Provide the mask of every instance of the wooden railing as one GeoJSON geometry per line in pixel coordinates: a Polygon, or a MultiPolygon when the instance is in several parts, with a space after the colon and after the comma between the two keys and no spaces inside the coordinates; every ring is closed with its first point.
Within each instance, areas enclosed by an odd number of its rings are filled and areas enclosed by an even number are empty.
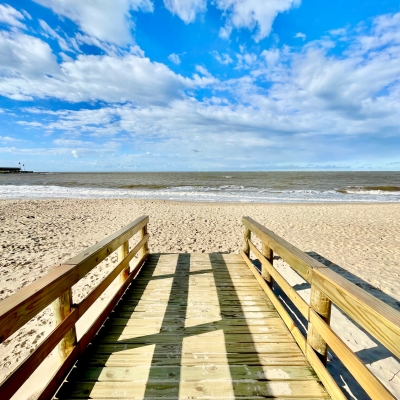
{"type": "Polygon", "coordinates": [[[57,345],[61,365],[42,393],[39,398],[44,399],[51,398],[73,365],[91,341],[123,294],[147,258],[149,253],[147,244],[149,236],[147,232],[148,216],[143,216],[72,258],[33,283],[23,288],[0,303],[0,344],[34,317],[46,307],[53,303],[54,317],[56,326],[49,336],[24,360],[0,386],[0,396],[2,400],[10,399],[20,387],[57,345]],[[71,287],[75,284],[102,261],[118,248],[118,264],[79,304],[73,304],[71,287]],[[82,337],[77,342],[75,324],[89,308],[119,275],[120,288],[99,316],[82,337]],[[134,248],[129,251],[129,239],[140,231],[140,240],[134,248]],[[139,259],[130,272],[129,263],[139,251],[139,259]]]}
{"type": "Polygon", "coordinates": [[[333,303],[389,350],[395,356],[400,358],[400,313],[328,268],[275,234],[249,217],[243,217],[244,231],[244,241],[241,253],[247,264],[280,314],[285,323],[292,333],[299,346],[318,375],[333,399],[345,399],[345,396],[325,367],[328,347],[332,350],[371,398],[379,400],[395,398],[330,327],[331,302],[333,303]],[[273,265],[273,253],[277,254],[295,271],[311,285],[310,305],[297,293],[273,265]],[[303,335],[272,290],[275,281],[308,322],[307,337],[303,335]],[[250,259],[251,250],[261,263],[262,269],[260,274],[250,259]],[[256,234],[262,243],[262,252],[257,248],[251,240],[251,233],[256,234]]]}

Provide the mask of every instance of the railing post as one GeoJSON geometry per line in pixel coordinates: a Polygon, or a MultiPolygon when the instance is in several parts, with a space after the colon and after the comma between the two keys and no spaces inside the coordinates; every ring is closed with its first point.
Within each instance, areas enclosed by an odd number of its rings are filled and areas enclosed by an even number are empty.
{"type": "MultiPolygon", "coordinates": [[[[128,240],[122,244],[118,249],[118,263],[121,263],[129,253],[129,242],[128,240]]],[[[129,276],[130,270],[129,263],[126,268],[122,270],[119,276],[120,285],[121,284],[123,284],[129,276]]]]}
{"type": "MultiPolygon", "coordinates": [[[[148,242],[146,242],[141,249],[140,253],[140,257],[143,257],[148,250],[148,242]]],[[[141,230],[140,235],[140,239],[143,239],[147,233],[148,232],[147,227],[147,225],[145,225],[141,230]]]]}
{"type": "MultiPolygon", "coordinates": [[[[262,245],[262,253],[264,257],[268,260],[271,265],[273,265],[273,253],[272,249],[268,247],[268,245],[263,242],[262,245]]],[[[264,279],[270,288],[274,287],[273,286],[273,279],[264,266],[263,264],[262,267],[261,274],[264,279]]]]}
{"type": "Polygon", "coordinates": [[[242,246],[242,250],[249,258],[250,252],[250,246],[248,242],[251,238],[251,231],[246,227],[244,227],[243,242],[242,246]]]}
{"type": "MultiPolygon", "coordinates": [[[[73,310],[72,295],[72,290],[71,288],[64,292],[61,296],[52,303],[53,309],[55,326],[59,325],[73,310]]],[[[77,340],[76,333],[76,329],[74,325],[67,333],[58,345],[58,353],[62,364],[73,349],[76,344],[77,340]]]]}
{"type": "MultiPolygon", "coordinates": [[[[311,284],[310,308],[314,310],[328,325],[330,324],[331,308],[331,301],[313,284],[311,284]]],[[[313,348],[317,355],[325,366],[327,362],[328,347],[326,343],[318,332],[311,323],[309,317],[308,326],[307,339],[307,343],[313,348]]]]}

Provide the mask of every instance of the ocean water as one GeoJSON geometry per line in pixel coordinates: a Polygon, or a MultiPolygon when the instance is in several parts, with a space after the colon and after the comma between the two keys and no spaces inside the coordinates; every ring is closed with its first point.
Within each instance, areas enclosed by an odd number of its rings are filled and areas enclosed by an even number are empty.
{"type": "Polygon", "coordinates": [[[400,172],[187,172],[141,173],[44,173],[22,174],[0,174],[0,199],[78,198],[106,198],[157,199],[179,201],[221,202],[260,203],[290,203],[379,202],[400,202],[400,172]]]}

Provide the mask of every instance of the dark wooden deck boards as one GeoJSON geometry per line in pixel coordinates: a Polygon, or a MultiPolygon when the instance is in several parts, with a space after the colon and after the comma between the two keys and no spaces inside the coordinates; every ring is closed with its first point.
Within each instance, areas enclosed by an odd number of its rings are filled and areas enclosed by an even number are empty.
{"type": "Polygon", "coordinates": [[[291,398],[315,399],[329,397],[275,309],[240,256],[232,254],[152,254],[137,278],[128,290],[104,327],[72,372],[57,394],[57,399],[151,399],[155,398],[184,399],[252,399],[265,397],[282,399],[291,398]]]}

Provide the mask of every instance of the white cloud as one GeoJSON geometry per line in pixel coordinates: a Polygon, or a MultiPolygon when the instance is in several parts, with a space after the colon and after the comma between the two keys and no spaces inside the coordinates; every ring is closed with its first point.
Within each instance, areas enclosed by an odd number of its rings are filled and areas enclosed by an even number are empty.
{"type": "Polygon", "coordinates": [[[74,158],[79,158],[78,154],[76,150],[72,150],[71,152],[74,158]]]}
{"type": "Polygon", "coordinates": [[[7,141],[7,143],[12,142],[19,142],[23,140],[7,136],[1,136],[0,134],[0,142],[6,143],[7,141]]]}
{"type": "MultiPolygon", "coordinates": [[[[217,167],[223,150],[224,162],[233,165],[248,164],[247,154],[251,149],[252,159],[259,163],[268,151],[271,163],[290,158],[294,164],[306,159],[312,164],[319,160],[332,165],[345,153],[352,157],[363,152],[378,153],[378,149],[367,144],[373,140],[399,137],[400,93],[400,41],[396,36],[400,26],[397,14],[374,20],[372,28],[347,32],[348,45],[345,51],[330,51],[335,44],[332,37],[306,43],[300,48],[270,48],[257,55],[241,48],[238,59],[244,70],[240,78],[219,81],[212,77],[205,65],[195,67],[199,75],[189,78],[176,74],[164,65],[152,62],[144,56],[139,48],[124,56],[79,56],[76,61],[70,60],[57,65],[52,75],[43,69],[42,75],[28,75],[32,72],[21,67],[28,60],[13,62],[0,56],[1,63],[9,63],[0,85],[0,94],[12,84],[17,94],[42,97],[50,96],[70,101],[104,100],[115,104],[101,105],[96,109],[49,111],[36,108],[27,110],[30,115],[20,123],[38,131],[49,130],[64,136],[52,144],[71,157],[72,151],[83,157],[89,154],[90,142],[112,137],[114,143],[124,140],[123,150],[129,152],[129,145],[134,146],[135,153],[145,154],[151,141],[151,157],[159,163],[165,158],[172,166],[184,168],[185,164],[175,164],[198,160],[196,165],[217,167]],[[201,91],[197,99],[186,94],[189,88],[196,95],[196,89],[209,84],[211,91],[201,91]]],[[[28,42],[23,34],[12,34],[11,38],[20,44],[28,42]]],[[[0,39],[0,55],[4,44],[0,39]]],[[[397,162],[397,154],[389,159],[397,162]]],[[[32,47],[41,47],[33,41],[32,47]]]]}
{"type": "Polygon", "coordinates": [[[293,7],[298,6],[301,0],[270,0],[266,1],[254,0],[215,0],[216,6],[225,12],[227,20],[225,26],[221,28],[220,35],[223,38],[228,38],[233,29],[238,29],[245,28],[252,30],[257,26],[257,30],[254,38],[257,42],[268,36],[271,31],[273,22],[278,14],[287,11],[293,7]]]}
{"type": "Polygon", "coordinates": [[[39,23],[44,32],[45,36],[48,37],[52,38],[57,40],[59,45],[62,50],[69,52],[73,51],[72,50],[68,45],[66,40],[62,37],[54,30],[43,20],[39,19],[39,23]]]}
{"type": "Polygon", "coordinates": [[[232,58],[228,55],[230,54],[223,53],[221,54],[216,51],[215,51],[212,53],[214,57],[218,62],[222,64],[227,65],[233,62],[232,58]]]}
{"type": "Polygon", "coordinates": [[[132,42],[131,31],[134,25],[129,11],[136,11],[153,12],[153,5],[151,0],[115,0],[111,1],[107,0],[70,0],[66,1],[60,0],[33,0],[46,7],[50,8],[57,14],[68,18],[77,23],[81,30],[89,36],[97,39],[101,41],[110,42],[120,45],[125,45],[132,42]]]}
{"type": "Polygon", "coordinates": [[[180,59],[179,55],[178,55],[174,53],[173,53],[169,55],[168,58],[171,61],[175,64],[179,65],[181,63],[181,59],[180,59]]]}
{"type": "Polygon", "coordinates": [[[0,4],[0,22],[7,24],[14,27],[19,28],[26,29],[26,26],[22,23],[19,21],[25,19],[24,14],[30,19],[29,13],[23,12],[25,13],[23,14],[14,8],[9,5],[5,4],[0,4]]]}
{"type": "Polygon", "coordinates": [[[35,81],[40,80],[43,85],[52,78],[48,76],[57,76],[60,72],[56,59],[49,45],[37,38],[23,34],[10,32],[0,31],[0,75],[2,78],[0,81],[0,93],[8,97],[15,99],[31,99],[36,89],[35,81]]]}
{"type": "Polygon", "coordinates": [[[306,35],[304,33],[300,32],[299,32],[293,37],[295,38],[299,38],[303,40],[303,42],[306,38],[306,35]]]}
{"type": "Polygon", "coordinates": [[[211,77],[201,77],[194,75],[193,79],[187,78],[175,73],[163,64],[149,61],[138,47],[131,47],[131,52],[122,56],[99,56],[79,55],[75,61],[67,58],[59,66],[49,46],[39,39],[24,34],[0,32],[0,94],[15,99],[26,99],[51,97],[73,102],[102,100],[109,102],[124,102],[129,101],[141,104],[154,104],[167,103],[174,99],[182,98],[184,90],[205,86],[213,83],[215,79],[211,77]]]}
{"type": "Polygon", "coordinates": [[[196,71],[203,75],[208,77],[212,76],[208,70],[203,66],[199,65],[196,65],[195,67],[196,71]]]}
{"type": "Polygon", "coordinates": [[[172,14],[176,15],[181,19],[187,24],[194,21],[198,13],[202,13],[206,11],[207,0],[163,0],[166,7],[172,14]]]}

